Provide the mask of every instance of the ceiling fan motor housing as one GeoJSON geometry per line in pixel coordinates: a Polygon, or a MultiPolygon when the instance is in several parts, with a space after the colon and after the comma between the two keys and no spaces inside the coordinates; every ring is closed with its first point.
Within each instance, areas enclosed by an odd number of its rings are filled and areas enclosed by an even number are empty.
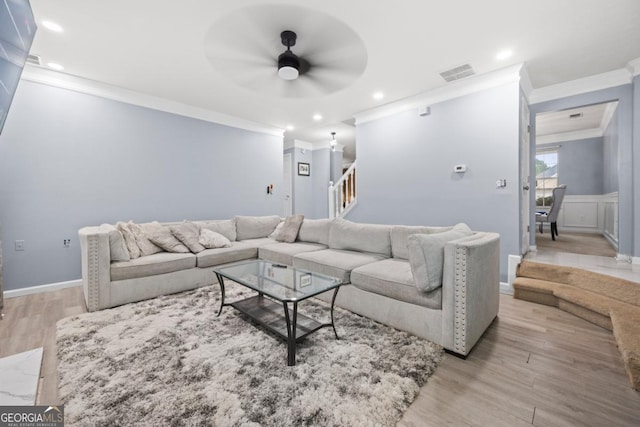
{"type": "Polygon", "coordinates": [[[281,38],[282,44],[286,46],[287,50],[278,56],[278,73],[281,78],[285,80],[295,80],[299,77],[300,63],[299,58],[290,49],[290,47],[295,45],[297,37],[296,33],[292,31],[286,30],[281,33],[281,38]]]}

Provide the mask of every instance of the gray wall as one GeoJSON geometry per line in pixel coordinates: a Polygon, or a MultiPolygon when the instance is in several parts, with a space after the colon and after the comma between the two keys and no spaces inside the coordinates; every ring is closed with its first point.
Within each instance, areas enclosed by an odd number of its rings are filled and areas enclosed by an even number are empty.
{"type": "Polygon", "coordinates": [[[618,174],[618,166],[619,162],[618,155],[618,119],[617,108],[603,136],[603,148],[602,152],[603,164],[603,193],[606,194],[619,191],[618,174]]]}
{"type": "Polygon", "coordinates": [[[634,249],[633,256],[640,257],[640,76],[636,76],[633,80],[632,85],[633,102],[632,113],[632,143],[634,148],[633,153],[633,165],[634,165],[632,182],[634,191],[633,196],[633,221],[634,227],[625,231],[632,233],[634,245],[634,249]]]}
{"type": "Polygon", "coordinates": [[[83,226],[130,219],[136,221],[229,218],[235,215],[282,214],[283,199],[280,192],[270,196],[266,194],[266,186],[272,182],[278,189],[282,181],[282,138],[211,123],[26,81],[21,81],[0,140],[0,214],[4,259],[4,290],[79,279],[81,275],[77,230],[83,226]],[[14,250],[14,240],[25,240],[25,251],[19,252],[14,250]],[[70,249],[62,247],[65,238],[73,239],[70,249]]]}
{"type": "MultiPolygon", "coordinates": [[[[561,142],[558,150],[558,183],[567,185],[566,195],[598,195],[603,194],[603,137],[561,142]]],[[[555,146],[559,144],[548,144],[538,145],[539,149],[550,145],[555,146]]]]}
{"type": "Polygon", "coordinates": [[[312,187],[313,209],[309,216],[311,218],[327,218],[329,213],[328,204],[328,190],[331,173],[331,151],[328,147],[323,149],[313,150],[312,159],[311,175],[313,188],[312,187]]]}
{"type": "Polygon", "coordinates": [[[356,129],[358,171],[357,175],[358,203],[347,218],[357,221],[390,224],[431,225],[449,225],[465,221],[473,230],[498,232],[501,236],[501,280],[507,281],[507,254],[519,254],[519,193],[518,176],[519,88],[517,82],[433,105],[429,116],[420,116],[413,110],[359,125],[356,129]],[[467,172],[463,174],[453,173],[453,167],[458,164],[467,164],[467,172]],[[497,179],[507,179],[507,188],[496,189],[497,179]]]}
{"type": "MultiPolygon", "coordinates": [[[[632,135],[633,123],[638,121],[640,109],[633,110],[633,103],[638,101],[638,95],[634,101],[634,88],[629,84],[587,93],[534,104],[530,106],[531,121],[535,124],[535,115],[544,112],[561,110],[617,100],[619,101],[616,113],[618,133],[618,183],[619,205],[619,233],[618,252],[622,254],[640,256],[640,214],[638,210],[640,206],[640,181],[635,171],[635,179],[633,164],[640,165],[640,150],[633,150],[633,141],[636,137],[632,135]]],[[[535,149],[535,130],[532,134],[531,150],[531,167],[534,171],[535,149]]],[[[531,210],[531,224],[535,224],[535,210],[531,210]]],[[[535,233],[530,233],[531,244],[535,246],[535,233]]],[[[530,203],[534,206],[533,191],[530,203]]],[[[532,178],[531,185],[535,184],[532,178]]]]}
{"type": "Polygon", "coordinates": [[[309,163],[311,166],[311,172],[313,175],[314,169],[312,164],[312,151],[307,149],[303,150],[299,148],[292,148],[285,151],[293,154],[292,159],[292,185],[293,189],[292,193],[293,201],[293,213],[308,216],[313,212],[313,196],[312,192],[313,186],[311,177],[298,175],[298,162],[309,163]]]}

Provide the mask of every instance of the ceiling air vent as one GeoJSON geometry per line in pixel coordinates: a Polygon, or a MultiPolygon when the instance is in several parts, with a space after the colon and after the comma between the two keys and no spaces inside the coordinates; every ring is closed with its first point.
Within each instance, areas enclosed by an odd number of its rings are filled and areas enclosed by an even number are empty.
{"type": "Polygon", "coordinates": [[[443,72],[440,74],[445,81],[449,82],[461,79],[475,74],[472,68],[468,63],[463,65],[459,66],[443,72]]]}
{"type": "Polygon", "coordinates": [[[579,112],[581,113],[578,113],[570,114],[569,118],[572,119],[581,118],[583,115],[583,113],[579,112]]]}
{"type": "Polygon", "coordinates": [[[30,64],[40,66],[41,64],[41,59],[38,55],[30,54],[29,54],[26,62],[30,64]]]}

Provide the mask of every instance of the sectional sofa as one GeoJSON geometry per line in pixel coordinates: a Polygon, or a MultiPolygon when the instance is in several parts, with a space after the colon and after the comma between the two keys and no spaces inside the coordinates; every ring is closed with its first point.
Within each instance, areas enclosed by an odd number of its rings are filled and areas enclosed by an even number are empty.
{"type": "MultiPolygon", "coordinates": [[[[195,221],[188,224],[191,228],[214,231],[229,240],[225,247],[194,249],[197,253],[157,251],[144,255],[145,244],[141,244],[143,256],[127,260],[122,248],[123,232],[111,225],[82,228],[79,232],[82,256],[82,269],[84,292],[87,309],[93,311],[216,283],[213,267],[234,262],[257,258],[338,277],[345,283],[338,295],[336,305],[388,325],[430,340],[459,355],[466,356],[499,312],[499,236],[494,233],[472,231],[462,224],[452,227],[438,227],[362,224],[340,219],[300,219],[299,228],[284,241],[278,238],[290,224],[277,216],[253,217],[239,216],[229,220],[195,221]]],[[[155,234],[179,227],[185,227],[185,223],[149,223],[138,226],[142,233],[155,234]]]]}

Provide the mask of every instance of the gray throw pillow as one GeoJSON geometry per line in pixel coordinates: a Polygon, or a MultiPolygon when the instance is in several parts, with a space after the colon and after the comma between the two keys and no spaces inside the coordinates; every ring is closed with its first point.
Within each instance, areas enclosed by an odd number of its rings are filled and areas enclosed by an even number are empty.
{"type": "Polygon", "coordinates": [[[110,257],[111,261],[129,261],[130,259],[129,251],[128,250],[122,234],[114,225],[110,224],[102,224],[100,227],[102,230],[107,232],[109,236],[110,252],[110,257]]]}
{"type": "Polygon", "coordinates": [[[189,249],[176,238],[172,233],[169,227],[162,226],[153,230],[149,236],[149,239],[155,244],[163,249],[164,251],[174,253],[190,253],[189,249]]]}
{"type": "Polygon", "coordinates": [[[197,224],[186,220],[179,225],[170,227],[172,234],[186,246],[191,252],[196,253],[203,251],[205,247],[199,243],[200,229],[197,224]]]}
{"type": "Polygon", "coordinates": [[[200,229],[199,243],[208,249],[219,248],[231,247],[231,243],[229,239],[223,235],[205,228],[200,229]]]}
{"type": "Polygon", "coordinates": [[[282,227],[279,232],[276,236],[275,240],[282,242],[293,243],[296,239],[300,228],[304,219],[304,215],[299,214],[297,215],[293,215],[286,218],[282,227]]]}
{"type": "Polygon", "coordinates": [[[430,292],[442,286],[443,276],[444,250],[445,244],[451,241],[474,234],[469,227],[463,223],[459,223],[450,230],[438,233],[426,234],[413,234],[408,237],[409,260],[416,287],[423,292],[430,292]]]}

